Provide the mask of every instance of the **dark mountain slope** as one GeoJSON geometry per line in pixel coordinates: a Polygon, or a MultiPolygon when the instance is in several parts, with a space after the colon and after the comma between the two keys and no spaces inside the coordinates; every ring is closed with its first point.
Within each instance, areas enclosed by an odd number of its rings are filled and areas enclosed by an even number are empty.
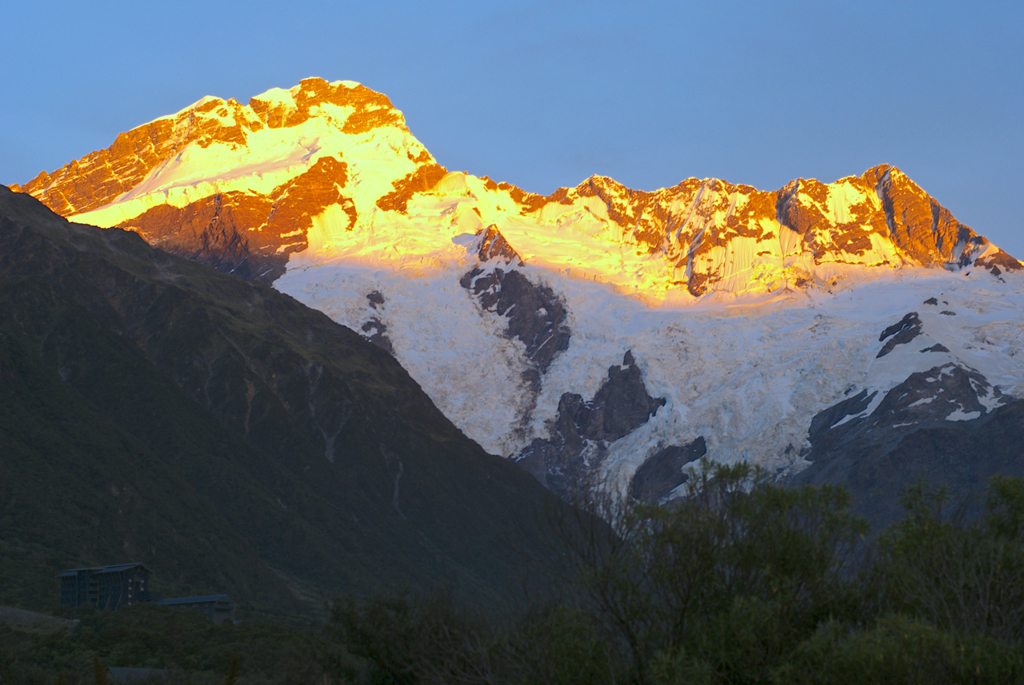
{"type": "MultiPolygon", "coordinates": [[[[898,499],[902,490],[921,478],[931,486],[945,486],[951,502],[963,507],[963,513],[971,517],[981,514],[988,479],[996,475],[1024,478],[1024,399],[1001,396],[1001,406],[988,408],[978,400],[992,389],[981,373],[950,363],[910,375],[906,380],[892,388],[869,415],[866,411],[872,400],[866,391],[853,395],[817,414],[812,422],[808,436],[810,448],[805,456],[812,464],[789,480],[793,485],[839,484],[850,492],[853,508],[879,530],[901,518],[904,513],[898,499]],[[957,411],[970,410],[963,420],[949,420],[957,411]]],[[[913,327],[914,318],[907,316],[907,326],[893,326],[882,333],[898,337],[913,327]]],[[[883,350],[892,350],[887,343],[883,350]]]]}
{"type": "MultiPolygon", "coordinates": [[[[62,567],[142,557],[161,570],[161,580],[194,583],[201,587],[224,587],[239,595],[283,608],[296,608],[284,584],[264,566],[253,549],[186,480],[174,473],[141,442],[126,433],[91,406],[39,358],[37,351],[6,331],[0,335],[0,497],[0,539],[5,602],[41,604],[56,602],[54,573],[62,567]]],[[[0,295],[4,310],[12,298],[9,286],[0,295]]]]}
{"type": "Polygon", "coordinates": [[[468,440],[438,410],[390,355],[289,297],[153,249],[132,233],[69,224],[28,196],[0,188],[0,370],[5,411],[0,424],[0,541],[31,566],[139,560],[152,566],[157,576],[288,608],[293,602],[278,577],[287,579],[293,591],[362,592],[446,584],[469,599],[495,599],[519,581],[520,571],[551,548],[538,520],[545,508],[561,506],[527,474],[468,440]]]}

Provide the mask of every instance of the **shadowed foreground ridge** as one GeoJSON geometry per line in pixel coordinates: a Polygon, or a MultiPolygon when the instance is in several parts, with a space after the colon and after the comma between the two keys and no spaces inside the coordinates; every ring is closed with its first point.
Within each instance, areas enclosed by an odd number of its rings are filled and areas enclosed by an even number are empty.
{"type": "Polygon", "coordinates": [[[548,546],[535,519],[545,507],[562,506],[526,473],[481,449],[453,426],[390,355],[315,311],[270,288],[251,284],[150,247],[135,234],[67,223],[32,198],[0,187],[0,541],[4,559],[4,602],[46,606],[57,601],[52,576],[62,568],[126,559],[147,563],[161,580],[290,611],[338,592],[359,593],[446,586],[465,598],[491,602],[517,585],[548,546]]]}

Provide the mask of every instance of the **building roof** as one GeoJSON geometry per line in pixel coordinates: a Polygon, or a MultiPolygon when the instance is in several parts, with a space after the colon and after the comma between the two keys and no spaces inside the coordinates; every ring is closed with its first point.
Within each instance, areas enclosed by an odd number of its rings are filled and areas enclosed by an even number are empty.
{"type": "Polygon", "coordinates": [[[195,604],[201,603],[224,602],[233,602],[229,596],[225,594],[218,594],[216,595],[197,596],[191,597],[172,598],[160,600],[157,604],[162,605],[195,604]]]}
{"type": "Polygon", "coordinates": [[[75,569],[69,570],[63,573],[58,575],[57,577],[72,577],[77,575],[81,571],[92,570],[94,569],[83,568],[81,569],[75,569]]]}
{"type": "Polygon", "coordinates": [[[124,564],[103,567],[95,573],[107,573],[118,572],[136,567],[141,567],[151,572],[144,564],[138,563],[130,563],[124,564]]]}
{"type": "Polygon", "coordinates": [[[138,562],[122,564],[109,566],[93,567],[87,567],[68,570],[63,573],[58,575],[58,577],[69,577],[74,576],[83,571],[89,571],[95,574],[106,573],[114,573],[140,566],[148,572],[153,573],[150,569],[143,564],[138,562]]]}

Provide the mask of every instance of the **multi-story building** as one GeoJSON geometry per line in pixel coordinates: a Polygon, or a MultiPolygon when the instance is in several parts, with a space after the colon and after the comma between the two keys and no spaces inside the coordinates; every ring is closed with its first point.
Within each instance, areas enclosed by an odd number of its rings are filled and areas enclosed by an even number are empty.
{"type": "Polygon", "coordinates": [[[228,595],[224,594],[164,599],[149,589],[151,570],[139,562],[112,566],[72,569],[60,575],[60,600],[62,606],[76,607],[87,603],[101,610],[117,610],[138,602],[155,602],[159,605],[196,610],[214,623],[234,622],[235,604],[228,595]]]}
{"type": "Polygon", "coordinates": [[[130,563],[112,566],[74,569],[60,575],[60,600],[62,606],[76,607],[82,604],[88,603],[99,609],[116,610],[135,603],[150,601],[149,580],[152,573],[146,566],[140,563],[130,563]]]}

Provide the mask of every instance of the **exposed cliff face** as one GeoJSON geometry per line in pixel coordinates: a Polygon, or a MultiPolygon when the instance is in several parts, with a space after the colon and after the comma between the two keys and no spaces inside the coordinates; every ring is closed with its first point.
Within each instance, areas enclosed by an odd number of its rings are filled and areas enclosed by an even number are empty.
{"type": "Polygon", "coordinates": [[[609,366],[607,378],[591,400],[585,401],[580,395],[567,393],[560,398],[556,418],[548,439],[537,438],[516,457],[516,461],[550,489],[566,497],[570,497],[598,484],[608,445],[624,437],[646,423],[665,403],[665,399],[650,397],[644,385],[641,372],[637,366],[631,352],[627,350],[621,366],[609,366]]]}
{"type": "Polygon", "coordinates": [[[707,452],[705,440],[700,437],[686,445],[671,445],[658,451],[646,459],[631,478],[628,493],[633,499],[648,503],[656,503],[668,498],[677,487],[688,482],[690,474],[685,471],[686,467],[700,460],[707,452]]]}
{"type": "Polygon", "coordinates": [[[321,157],[310,169],[277,187],[266,196],[234,191],[205,197],[182,207],[160,204],[119,226],[136,232],[153,245],[228,273],[233,273],[246,279],[271,283],[283,274],[290,254],[308,248],[307,234],[312,225],[312,217],[321,213],[327,206],[338,205],[349,218],[349,229],[356,223],[356,211],[350,199],[341,194],[347,182],[346,164],[333,157],[321,157]]]}
{"type": "Polygon", "coordinates": [[[910,312],[897,322],[883,330],[879,337],[879,342],[886,342],[875,358],[880,358],[890,353],[897,345],[908,344],[920,334],[922,329],[922,322],[916,312],[910,312]]]}

